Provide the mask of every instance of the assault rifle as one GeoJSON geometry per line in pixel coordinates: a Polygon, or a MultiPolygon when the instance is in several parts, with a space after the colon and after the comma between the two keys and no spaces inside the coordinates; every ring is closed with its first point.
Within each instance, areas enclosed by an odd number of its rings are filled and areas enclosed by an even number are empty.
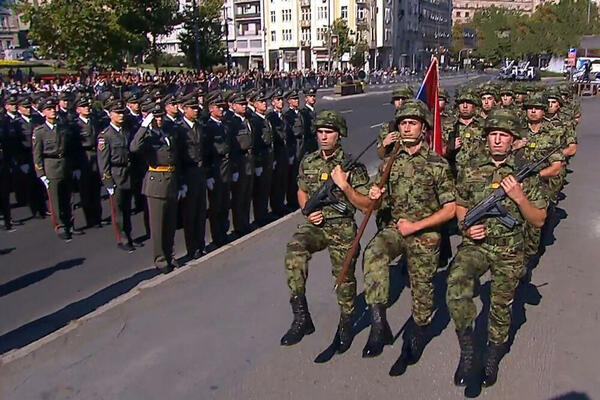
{"type": "MultiPolygon", "coordinates": [[[[463,229],[467,229],[485,219],[493,217],[498,218],[501,224],[511,230],[517,225],[517,220],[507,212],[505,207],[500,203],[508,196],[501,186],[496,189],[487,197],[481,201],[466,213],[465,217],[462,224],[463,229]]],[[[526,164],[518,170],[514,177],[520,183],[532,173],[537,171],[537,168],[553,154],[564,146],[561,144],[540,159],[526,164]]]]}
{"type": "MultiPolygon", "coordinates": [[[[307,216],[316,211],[321,209],[326,206],[330,206],[340,213],[344,213],[347,209],[346,204],[338,199],[333,192],[336,187],[337,187],[329,175],[323,184],[306,203],[301,212],[306,216],[307,216]]],[[[355,158],[349,158],[342,166],[343,171],[349,171],[353,169],[367,150],[377,142],[376,138],[355,158]]]]}

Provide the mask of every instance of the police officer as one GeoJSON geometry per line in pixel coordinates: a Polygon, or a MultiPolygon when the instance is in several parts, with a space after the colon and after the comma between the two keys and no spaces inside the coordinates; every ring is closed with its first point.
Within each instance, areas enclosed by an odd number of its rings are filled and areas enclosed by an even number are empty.
{"type": "Polygon", "coordinates": [[[270,200],[271,210],[276,216],[280,217],[286,214],[285,197],[287,192],[289,163],[289,159],[286,142],[286,126],[283,117],[283,93],[280,89],[276,89],[271,96],[272,111],[266,115],[273,129],[273,145],[274,151],[273,174],[270,200]]]}
{"type": "Polygon", "coordinates": [[[187,188],[187,192],[183,199],[184,233],[188,258],[197,259],[204,255],[206,219],[206,174],[209,167],[207,163],[207,146],[198,117],[198,105],[196,100],[188,100],[183,106],[184,115],[178,125],[180,127],[183,144],[182,166],[184,182],[187,188]]]}
{"type": "Polygon", "coordinates": [[[81,232],[73,229],[73,220],[71,210],[71,200],[72,190],[71,183],[72,175],[80,156],[77,152],[78,146],[75,138],[64,117],[60,122],[57,118],[56,101],[49,97],[40,106],[45,116],[45,124],[39,126],[34,130],[33,145],[33,155],[36,173],[47,189],[54,228],[60,238],[66,241],[70,241],[73,234],[80,234],[81,232]]]}
{"type": "MultiPolygon", "coordinates": [[[[389,264],[401,254],[406,257],[412,297],[412,324],[405,348],[407,358],[411,364],[419,359],[426,342],[426,332],[433,315],[433,278],[438,266],[440,243],[440,226],[455,217],[455,203],[453,179],[447,161],[430,149],[424,140],[426,131],[433,123],[431,114],[423,102],[415,99],[405,101],[395,114],[402,145],[393,162],[391,172],[384,190],[374,185],[369,192],[369,198],[377,202],[385,191],[389,198],[387,202],[391,209],[392,218],[388,225],[379,231],[367,246],[364,255],[363,267],[365,278],[365,297],[371,312],[371,330],[368,341],[363,351],[363,357],[374,357],[382,352],[384,345],[391,344],[393,337],[386,319],[386,309],[389,297],[389,264]]],[[[383,172],[384,163],[374,181],[378,183],[383,172]]]]}
{"type": "Polygon", "coordinates": [[[99,168],[102,174],[102,181],[109,195],[112,220],[115,230],[118,248],[130,253],[135,250],[132,238],[131,211],[132,196],[131,185],[131,170],[129,144],[130,134],[123,126],[124,115],[126,111],[125,104],[120,100],[114,99],[106,105],[110,115],[110,125],[100,133],[97,144],[99,168]]]}
{"type": "Polygon", "coordinates": [[[498,365],[508,340],[511,316],[511,307],[518,282],[524,268],[523,257],[523,234],[522,223],[526,221],[538,227],[544,224],[547,202],[540,185],[538,175],[533,175],[524,181],[523,187],[513,178],[517,168],[514,157],[510,153],[513,141],[520,138],[521,123],[515,113],[509,110],[496,109],[490,113],[484,125],[487,142],[485,153],[459,172],[456,189],[457,199],[457,216],[460,226],[468,211],[497,188],[503,187],[508,197],[501,203],[520,224],[511,230],[501,224],[497,218],[490,218],[462,231],[463,239],[449,272],[446,299],[450,315],[455,325],[461,352],[459,364],[454,377],[455,384],[461,386],[476,382],[480,375],[476,369],[473,330],[477,309],[473,301],[475,284],[487,270],[491,270],[490,309],[488,319],[488,340],[483,373],[483,386],[492,386],[497,379],[498,365]]]}
{"type": "MultiPolygon", "coordinates": [[[[352,171],[345,172],[340,168],[344,161],[344,152],[341,146],[340,137],[347,137],[346,121],[338,111],[323,111],[318,114],[315,123],[320,149],[304,157],[300,165],[298,180],[298,200],[303,208],[309,199],[330,175],[337,187],[336,195],[340,202],[344,203],[346,211],[340,212],[328,205],[308,215],[305,223],[299,226],[286,248],[285,265],[288,286],[291,294],[290,301],[294,317],[291,327],[281,339],[281,345],[292,345],[298,343],[305,335],[313,333],[315,329],[309,312],[305,295],[305,288],[308,271],[308,262],[312,254],[328,248],[332,264],[332,273],[336,278],[341,270],[343,262],[350,248],[357,229],[354,218],[356,208],[363,210],[367,208],[369,202],[356,191],[368,183],[369,178],[365,166],[359,163],[352,171]]],[[[353,338],[351,318],[356,292],[356,281],[354,275],[355,258],[348,272],[347,280],[337,288],[337,297],[341,312],[335,339],[337,351],[343,353],[349,348],[353,338]]]]}
{"type": "Polygon", "coordinates": [[[251,121],[253,132],[253,146],[255,157],[255,170],[253,194],[253,212],[255,222],[260,226],[266,225],[269,221],[269,196],[272,184],[274,155],[273,142],[274,133],[270,121],[266,118],[268,95],[263,89],[254,96],[253,101],[255,112],[251,121]]]}
{"type": "Polygon", "coordinates": [[[297,196],[297,182],[298,169],[300,161],[303,156],[304,140],[305,130],[303,118],[299,111],[299,94],[297,90],[293,89],[284,94],[288,104],[288,110],[282,115],[285,121],[286,131],[286,141],[288,156],[289,167],[288,172],[288,184],[286,197],[289,210],[292,211],[298,209],[297,196]]]}
{"type": "MultiPolygon", "coordinates": [[[[395,143],[398,139],[399,135],[395,128],[397,128],[395,119],[383,123],[378,138],[377,154],[382,159],[391,154],[395,143]]],[[[400,108],[405,100],[412,98],[414,98],[414,92],[410,86],[404,86],[393,89],[392,98],[390,102],[394,107],[394,112],[400,108]]]]}
{"type": "Polygon", "coordinates": [[[206,153],[210,159],[207,182],[209,202],[209,216],[211,235],[213,243],[218,248],[228,243],[227,235],[229,228],[229,216],[232,167],[231,162],[232,138],[222,121],[226,104],[219,92],[207,96],[206,102],[210,115],[205,125],[204,131],[208,149],[206,153]]]}
{"type": "Polygon", "coordinates": [[[301,159],[305,155],[316,151],[318,148],[316,133],[314,129],[314,122],[316,117],[316,113],[315,109],[317,89],[313,87],[303,89],[305,105],[300,110],[303,119],[304,135],[303,141],[304,147],[301,159]]]}
{"type": "Polygon", "coordinates": [[[186,190],[178,173],[180,168],[181,141],[178,136],[179,130],[175,129],[165,132],[162,128],[164,111],[160,104],[150,102],[145,110],[147,114],[141,124],[130,145],[130,150],[141,155],[149,167],[144,178],[142,190],[147,199],[151,218],[150,223],[153,246],[153,258],[155,267],[162,273],[168,273],[179,264],[172,253],[176,228],[177,197],[183,195],[186,190]]]}

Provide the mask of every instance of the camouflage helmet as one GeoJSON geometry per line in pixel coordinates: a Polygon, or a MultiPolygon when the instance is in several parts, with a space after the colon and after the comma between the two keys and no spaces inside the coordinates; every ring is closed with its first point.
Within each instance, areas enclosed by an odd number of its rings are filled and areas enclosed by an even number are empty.
{"type": "Polygon", "coordinates": [[[438,99],[443,99],[447,101],[450,100],[449,92],[445,89],[443,88],[439,88],[438,99]]]}
{"type": "Polygon", "coordinates": [[[456,104],[459,104],[465,102],[469,102],[477,106],[481,106],[481,99],[473,90],[467,89],[458,92],[455,99],[456,104]]]}
{"type": "Polygon", "coordinates": [[[514,94],[520,94],[527,95],[528,92],[526,87],[522,84],[518,83],[515,83],[513,86],[513,90],[514,94]]]}
{"type": "Polygon", "coordinates": [[[412,88],[408,86],[404,86],[400,87],[394,88],[392,95],[392,99],[391,102],[392,102],[397,99],[409,99],[415,97],[414,92],[412,88]]]}
{"type": "Polygon", "coordinates": [[[552,99],[557,100],[560,105],[563,106],[564,104],[561,91],[557,88],[553,88],[546,91],[546,99],[548,100],[552,99]]]}
{"type": "Polygon", "coordinates": [[[479,96],[482,97],[485,95],[492,95],[496,101],[499,99],[499,95],[498,91],[494,85],[489,84],[487,85],[483,85],[479,90],[479,96]]]}
{"type": "Polygon", "coordinates": [[[484,129],[485,135],[494,130],[499,130],[511,133],[515,139],[522,139],[522,125],[518,116],[515,112],[509,109],[492,109],[490,112],[484,123],[484,129]]]}
{"type": "Polygon", "coordinates": [[[420,100],[416,99],[409,99],[404,101],[401,107],[396,110],[395,114],[395,118],[396,122],[400,122],[402,120],[406,118],[415,118],[420,120],[424,123],[430,128],[434,127],[433,126],[433,120],[432,115],[426,104],[420,100]]]}
{"type": "Polygon", "coordinates": [[[504,85],[499,89],[498,94],[501,96],[507,94],[511,96],[514,96],[515,93],[513,87],[512,87],[509,85],[504,85]]]}
{"type": "Polygon", "coordinates": [[[329,128],[334,129],[339,132],[340,136],[347,137],[348,134],[346,121],[339,111],[331,110],[321,111],[316,117],[315,122],[315,128],[325,127],[329,128]]]}
{"type": "Polygon", "coordinates": [[[525,109],[534,107],[538,107],[547,110],[548,104],[546,96],[542,93],[535,92],[528,96],[526,100],[523,103],[523,108],[525,109]]]}

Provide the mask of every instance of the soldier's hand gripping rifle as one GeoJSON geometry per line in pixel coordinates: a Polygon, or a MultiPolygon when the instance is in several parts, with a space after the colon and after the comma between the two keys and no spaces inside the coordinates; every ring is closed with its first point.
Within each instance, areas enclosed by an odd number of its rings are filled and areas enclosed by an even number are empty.
{"type": "MultiPolygon", "coordinates": [[[[371,200],[369,206],[365,212],[365,215],[350,249],[345,259],[341,270],[336,280],[334,291],[338,288],[341,283],[345,282],[349,267],[358,249],[361,238],[365,230],[371,215],[378,204],[380,200],[371,200]]],[[[386,183],[391,171],[394,160],[402,146],[402,140],[398,140],[395,145],[393,151],[386,164],[381,178],[377,185],[381,189],[386,183]]]]}
{"type": "MultiPolygon", "coordinates": [[[[320,210],[326,206],[330,206],[340,213],[344,213],[346,210],[346,204],[338,199],[333,192],[336,187],[337,187],[330,175],[320,188],[309,199],[302,210],[303,215],[307,216],[316,211],[320,210]]],[[[345,171],[350,171],[355,167],[359,159],[363,156],[365,152],[377,142],[376,138],[355,158],[350,159],[345,162],[341,168],[345,171]]]]}
{"type": "MultiPolygon", "coordinates": [[[[495,217],[507,228],[511,230],[516,226],[517,220],[507,212],[505,208],[501,203],[507,196],[505,190],[501,186],[496,189],[488,196],[481,201],[467,212],[462,224],[462,229],[465,230],[485,219],[495,217]]],[[[532,173],[537,172],[537,168],[553,154],[562,148],[562,143],[540,159],[526,164],[518,170],[514,177],[520,183],[532,173]]]]}

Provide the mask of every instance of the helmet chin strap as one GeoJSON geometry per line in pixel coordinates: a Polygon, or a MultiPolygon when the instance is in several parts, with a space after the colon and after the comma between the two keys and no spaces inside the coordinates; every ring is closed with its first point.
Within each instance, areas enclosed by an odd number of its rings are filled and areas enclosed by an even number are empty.
{"type": "Polygon", "coordinates": [[[402,143],[407,146],[413,146],[419,144],[424,139],[424,135],[422,131],[421,133],[417,138],[413,139],[401,139],[402,143]]]}

